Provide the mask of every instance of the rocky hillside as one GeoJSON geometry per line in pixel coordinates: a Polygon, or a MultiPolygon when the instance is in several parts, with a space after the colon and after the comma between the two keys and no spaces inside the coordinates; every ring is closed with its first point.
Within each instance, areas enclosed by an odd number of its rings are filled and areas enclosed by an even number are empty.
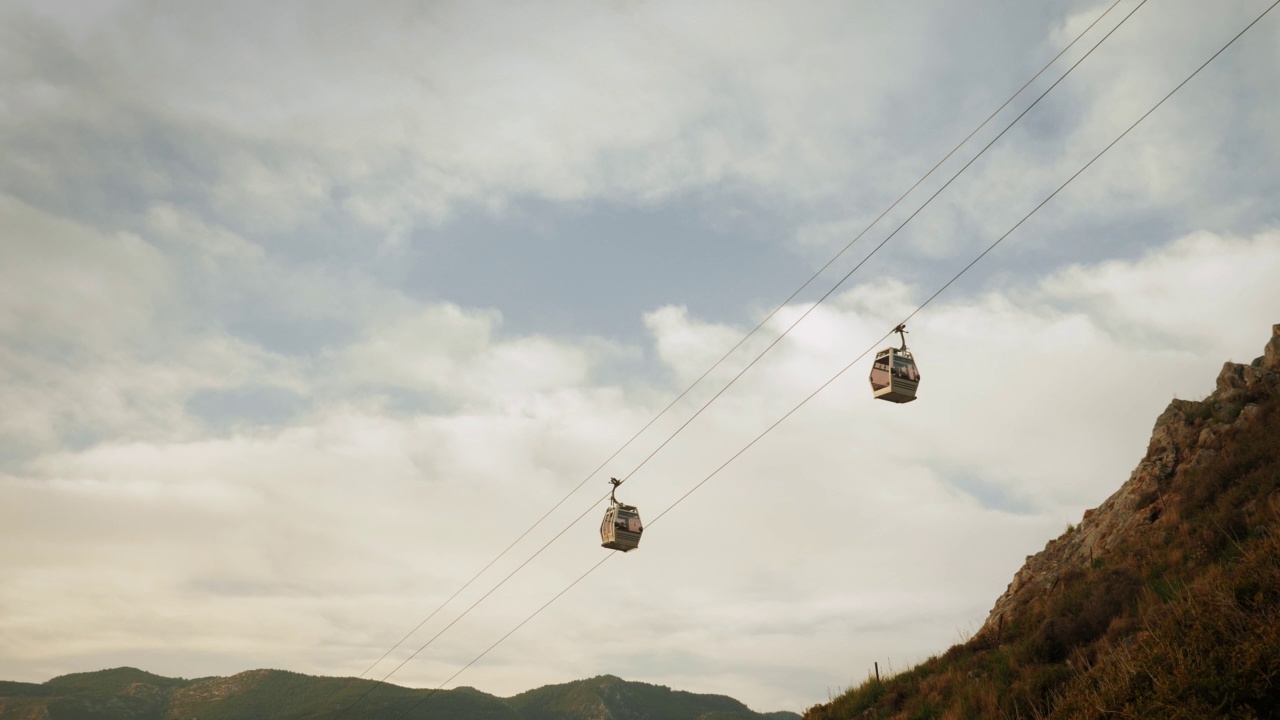
{"type": "Polygon", "coordinates": [[[0,682],[0,720],[324,720],[341,714],[344,720],[395,720],[416,707],[411,716],[459,720],[798,720],[796,713],[759,714],[726,696],[693,694],[607,676],[535,689],[506,700],[468,687],[434,693],[391,685],[378,686],[364,700],[356,701],[374,686],[373,681],[310,676],[275,670],[254,670],[231,676],[190,680],[161,677],[128,667],[58,677],[42,684],[0,682]]]}
{"type": "Polygon", "coordinates": [[[1201,469],[1221,455],[1239,431],[1258,422],[1263,407],[1259,403],[1273,398],[1280,384],[1280,325],[1276,325],[1262,355],[1248,365],[1226,362],[1217,378],[1215,391],[1202,401],[1174,399],[1157,419],[1145,457],[1120,489],[1095,509],[1085,511],[1082,521],[1035,555],[1030,557],[997,602],[979,633],[997,632],[1005,618],[1051,592],[1067,572],[1090,567],[1097,559],[1130,540],[1178,523],[1176,516],[1162,518],[1173,498],[1166,497],[1168,491],[1185,486],[1188,475],[1201,469]]]}
{"type": "Polygon", "coordinates": [[[861,718],[1035,718],[1148,717],[1201,719],[1280,717],[1280,325],[1276,325],[1262,355],[1247,365],[1226,362],[1210,395],[1201,401],[1173,400],[1157,420],[1146,455],[1119,490],[1037,554],[1028,557],[974,639],[883,683],[874,679],[806,712],[806,720],[861,718]]]}

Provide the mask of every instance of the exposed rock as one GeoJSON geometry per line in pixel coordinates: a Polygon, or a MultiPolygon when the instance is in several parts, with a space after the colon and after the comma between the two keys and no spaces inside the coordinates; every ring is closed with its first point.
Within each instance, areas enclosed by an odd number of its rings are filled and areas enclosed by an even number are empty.
{"type": "Polygon", "coordinates": [[[177,691],[174,698],[175,704],[216,701],[224,700],[231,696],[244,693],[270,675],[270,670],[258,669],[260,670],[245,671],[229,677],[213,677],[201,680],[177,691]]]}
{"type": "Polygon", "coordinates": [[[1218,376],[1214,392],[1202,401],[1174,399],[1156,421],[1146,455],[1120,489],[1095,509],[1086,510],[1081,523],[1048,543],[1042,552],[1029,556],[991,612],[978,634],[998,632],[1003,621],[1025,606],[1051,591],[1065,572],[1090,566],[1095,560],[1134,535],[1175,520],[1164,514],[1164,500],[1160,492],[1173,478],[1207,463],[1221,451],[1225,437],[1238,427],[1254,422],[1260,409],[1251,399],[1280,393],[1280,324],[1274,326],[1263,356],[1249,365],[1227,362],[1218,376]]]}
{"type": "Polygon", "coordinates": [[[1264,349],[1264,354],[1260,365],[1262,369],[1280,372],[1280,324],[1273,325],[1272,331],[1273,336],[1264,349]]]}

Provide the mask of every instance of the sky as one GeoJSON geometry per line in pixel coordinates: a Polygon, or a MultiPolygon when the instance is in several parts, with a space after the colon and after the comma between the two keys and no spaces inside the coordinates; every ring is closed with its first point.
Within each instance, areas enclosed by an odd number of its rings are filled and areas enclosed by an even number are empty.
{"type": "Polygon", "coordinates": [[[1144,454],[1153,421],[1171,399],[1206,396],[1222,363],[1257,357],[1280,315],[1280,14],[1264,19],[908,323],[908,340],[923,374],[918,401],[900,406],[871,399],[868,355],[895,326],[1266,8],[1266,1],[1123,0],[1002,114],[770,319],[776,308],[1111,4],[1104,2],[402,2],[161,3],[157,0],[1,1],[0,33],[0,678],[27,681],[127,664],[169,676],[227,675],[263,666],[324,675],[358,676],[577,485],[586,484],[368,675],[379,679],[489,591],[490,595],[389,679],[404,686],[437,687],[607,555],[597,536],[608,476],[630,477],[618,494],[649,523],[638,551],[614,555],[452,682],[501,695],[602,674],[740,698],[756,710],[803,709],[881,669],[900,670],[970,636],[1025,559],[1117,489],[1144,454]],[[873,256],[868,253],[1135,7],[1123,25],[873,256]],[[764,327],[610,461],[621,447],[762,320],[764,327]],[[717,392],[802,315],[802,321],[709,406],[717,392]],[[852,366],[766,435],[764,431],[852,362],[852,366]]]}

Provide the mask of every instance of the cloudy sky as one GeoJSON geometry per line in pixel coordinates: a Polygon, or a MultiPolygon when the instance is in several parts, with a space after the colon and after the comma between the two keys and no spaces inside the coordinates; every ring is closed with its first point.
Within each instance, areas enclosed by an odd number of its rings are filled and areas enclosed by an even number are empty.
{"type": "MultiPolygon", "coordinates": [[[[124,664],[186,678],[268,667],[331,675],[358,675],[622,445],[1109,6],[1111,2],[403,2],[166,3],[156,0],[1,1],[0,25],[0,678],[29,681],[124,664]]],[[[648,529],[640,551],[614,557],[455,681],[501,695],[603,673],[743,699],[757,709],[801,709],[864,677],[874,662],[900,670],[974,631],[1025,558],[1117,488],[1143,454],[1153,420],[1171,398],[1207,395],[1222,361],[1253,359],[1280,318],[1280,15],[1271,14],[910,323],[922,375],[921,400],[903,407],[870,399],[866,358],[648,529]]],[[[655,449],[1140,1],[1123,0],[1036,84],[730,358],[370,675],[380,678],[607,492],[607,476],[634,474],[620,495],[651,520],[882,336],[1269,5],[1270,0],[1148,2],[1022,120],[723,395],[646,463],[655,449]]],[[[598,507],[391,679],[405,685],[437,686],[599,560],[598,507]]]]}

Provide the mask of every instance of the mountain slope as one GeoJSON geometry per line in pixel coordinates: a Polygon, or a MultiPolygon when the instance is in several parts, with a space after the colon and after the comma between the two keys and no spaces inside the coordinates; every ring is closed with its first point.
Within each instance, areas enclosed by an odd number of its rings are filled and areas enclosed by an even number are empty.
{"type": "Polygon", "coordinates": [[[872,680],[806,712],[806,720],[843,720],[847,718],[1040,718],[1149,717],[1194,719],[1280,717],[1280,324],[1261,356],[1248,365],[1225,363],[1213,393],[1201,401],[1174,400],[1156,422],[1148,452],[1125,484],[1111,497],[1025,562],[974,639],[885,682],[872,680]]]}

